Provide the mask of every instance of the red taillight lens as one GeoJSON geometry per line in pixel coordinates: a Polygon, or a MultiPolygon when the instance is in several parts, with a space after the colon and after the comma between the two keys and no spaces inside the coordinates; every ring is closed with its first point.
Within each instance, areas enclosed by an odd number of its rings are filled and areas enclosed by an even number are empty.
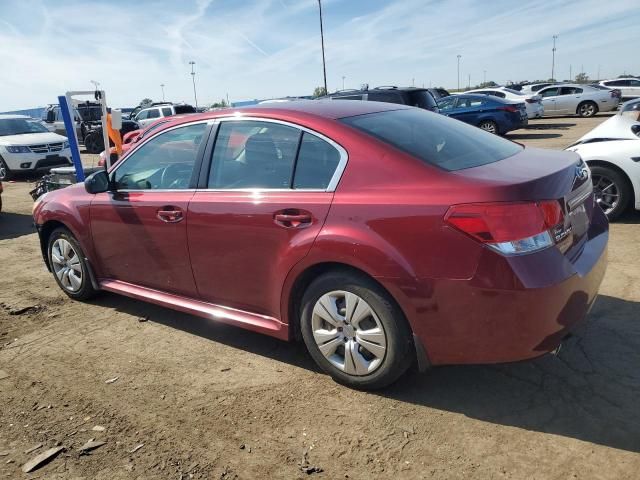
{"type": "Polygon", "coordinates": [[[506,111],[509,112],[514,113],[518,111],[517,107],[512,105],[506,105],[508,106],[504,106],[497,108],[500,110],[506,111]]]}
{"type": "Polygon", "coordinates": [[[490,203],[454,205],[450,208],[445,216],[445,221],[459,230],[484,243],[495,243],[510,242],[535,236],[548,230],[562,221],[562,211],[560,205],[557,201],[544,201],[536,203],[490,203]]]}

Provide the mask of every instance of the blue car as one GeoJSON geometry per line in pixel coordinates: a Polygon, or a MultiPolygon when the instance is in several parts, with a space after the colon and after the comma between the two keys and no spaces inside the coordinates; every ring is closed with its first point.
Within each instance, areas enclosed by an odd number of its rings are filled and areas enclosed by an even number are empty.
{"type": "Polygon", "coordinates": [[[461,94],[442,98],[437,101],[440,113],[462,121],[478,127],[488,132],[501,135],[513,130],[519,129],[527,125],[528,120],[525,103],[519,103],[487,95],[461,94]]]}

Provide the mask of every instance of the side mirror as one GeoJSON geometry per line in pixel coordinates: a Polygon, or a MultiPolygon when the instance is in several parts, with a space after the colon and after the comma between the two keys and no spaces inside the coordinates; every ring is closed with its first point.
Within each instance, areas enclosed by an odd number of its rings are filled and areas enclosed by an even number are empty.
{"type": "Polygon", "coordinates": [[[109,191],[111,185],[110,184],[108,173],[104,170],[101,170],[92,174],[86,178],[84,183],[85,189],[88,193],[93,194],[101,193],[109,191]]]}

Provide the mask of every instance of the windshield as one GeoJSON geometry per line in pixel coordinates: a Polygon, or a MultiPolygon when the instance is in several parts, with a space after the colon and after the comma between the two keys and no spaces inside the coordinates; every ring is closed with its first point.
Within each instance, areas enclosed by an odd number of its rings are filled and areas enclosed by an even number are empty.
{"type": "Polygon", "coordinates": [[[18,135],[22,134],[39,133],[43,133],[48,132],[48,129],[37,120],[22,118],[12,118],[10,119],[0,119],[0,136],[18,135]]]}
{"type": "Polygon", "coordinates": [[[342,118],[341,121],[410,154],[426,163],[451,171],[474,167],[495,162],[516,154],[522,150],[521,146],[454,119],[449,118],[420,109],[403,109],[342,118]]]}
{"type": "Polygon", "coordinates": [[[424,90],[420,90],[418,91],[409,91],[408,96],[411,106],[427,109],[432,109],[437,105],[431,94],[424,90]]]}

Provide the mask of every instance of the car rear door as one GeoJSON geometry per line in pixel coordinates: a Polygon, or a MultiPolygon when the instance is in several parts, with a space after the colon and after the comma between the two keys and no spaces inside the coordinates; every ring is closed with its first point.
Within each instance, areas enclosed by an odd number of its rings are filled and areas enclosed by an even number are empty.
{"type": "Polygon", "coordinates": [[[546,88],[540,89],[538,93],[541,97],[543,106],[544,106],[545,114],[558,114],[558,111],[556,103],[558,98],[559,92],[560,87],[548,87],[546,88]]]}
{"type": "Polygon", "coordinates": [[[187,206],[194,194],[199,165],[210,126],[204,121],[161,131],[123,159],[110,174],[111,182],[114,187],[111,191],[95,195],[90,208],[91,233],[102,278],[121,281],[170,293],[191,297],[198,297],[191,268],[187,243],[187,206]]]}
{"type": "Polygon", "coordinates": [[[290,269],[307,254],[325,220],[333,198],[333,192],[347,159],[346,151],[328,138],[295,125],[262,119],[225,119],[220,122],[214,146],[206,153],[198,188],[189,205],[188,242],[194,276],[200,296],[206,302],[279,318],[281,288],[290,269]]]}
{"type": "Polygon", "coordinates": [[[556,107],[556,114],[575,114],[579,103],[583,101],[583,88],[568,87],[561,87],[555,103],[556,107]]]}

